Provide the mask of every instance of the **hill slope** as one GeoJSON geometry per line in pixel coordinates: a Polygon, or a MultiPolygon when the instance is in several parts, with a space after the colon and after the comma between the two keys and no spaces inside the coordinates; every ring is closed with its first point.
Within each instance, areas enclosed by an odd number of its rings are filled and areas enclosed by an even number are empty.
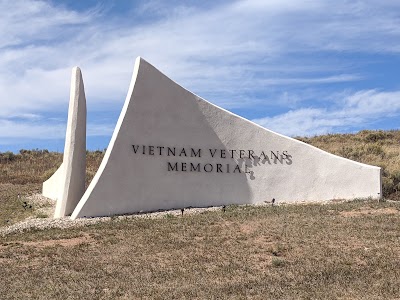
{"type": "MultiPolygon", "coordinates": [[[[354,201],[341,203],[269,206],[228,206],[224,212],[220,209],[194,214],[186,209],[183,216],[169,212],[155,219],[123,216],[113,218],[91,225],[61,229],[56,228],[9,234],[0,238],[0,294],[2,299],[136,299],[140,298],[153,299],[328,299],[396,299],[400,292],[399,232],[400,224],[400,202],[354,201]]],[[[46,217],[35,203],[25,196],[39,191],[42,182],[54,172],[61,162],[61,154],[38,150],[21,150],[20,154],[4,153],[0,155],[0,228],[28,217],[46,217]]],[[[400,131],[364,131],[357,134],[338,134],[299,139],[333,153],[365,163],[384,167],[384,197],[399,199],[399,179],[400,131]]],[[[103,152],[87,152],[88,162],[87,175],[89,181],[99,166],[103,152]]]]}
{"type": "Polygon", "coordinates": [[[329,152],[349,159],[368,164],[378,166],[382,168],[383,193],[384,198],[395,200],[400,200],[400,130],[382,131],[371,131],[365,130],[355,134],[335,134],[323,135],[310,138],[297,138],[300,140],[307,143],[329,152]]]}
{"type": "MultiPolygon", "coordinates": [[[[383,170],[383,196],[389,199],[400,200],[400,130],[384,131],[369,131],[365,130],[355,134],[335,134],[323,135],[309,138],[297,137],[300,140],[334,154],[360,162],[381,167],[383,170]]],[[[20,154],[14,154],[10,152],[0,153],[0,184],[9,183],[16,184],[37,183],[41,183],[50,177],[55,171],[61,163],[62,157],[61,153],[50,152],[46,150],[20,150],[20,154]]],[[[103,156],[104,152],[100,151],[87,151],[88,164],[87,169],[87,183],[91,180],[97,170],[103,156]]]]}

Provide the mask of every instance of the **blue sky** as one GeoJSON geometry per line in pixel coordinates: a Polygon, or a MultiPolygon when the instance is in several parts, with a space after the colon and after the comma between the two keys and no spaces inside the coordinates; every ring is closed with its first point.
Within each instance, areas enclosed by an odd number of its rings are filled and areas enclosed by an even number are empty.
{"type": "Polygon", "coordinates": [[[260,0],[238,1],[91,1],[40,1],[0,0],[0,152],[36,148],[63,151],[69,96],[71,68],[76,65],[82,69],[84,79],[88,110],[87,144],[89,149],[103,149],[107,146],[127,93],[135,58],[140,55],[181,85],[213,103],[277,132],[292,136],[309,136],[328,133],[356,132],[365,129],[398,129],[400,124],[400,1],[373,0],[357,1],[324,1],[260,0]]]}

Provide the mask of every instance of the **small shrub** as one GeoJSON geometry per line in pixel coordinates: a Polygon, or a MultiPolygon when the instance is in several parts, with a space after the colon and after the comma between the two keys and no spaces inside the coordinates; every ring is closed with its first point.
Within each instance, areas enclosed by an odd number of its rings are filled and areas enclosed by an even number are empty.
{"type": "Polygon", "coordinates": [[[375,142],[387,139],[389,139],[393,138],[393,134],[390,132],[378,131],[373,132],[367,133],[367,134],[364,139],[367,142],[375,142]]]}
{"type": "Polygon", "coordinates": [[[0,153],[0,159],[1,161],[10,162],[15,160],[16,159],[16,155],[12,152],[10,151],[8,151],[4,153],[0,153]]]}
{"type": "Polygon", "coordinates": [[[283,259],[277,258],[273,258],[272,261],[272,266],[275,267],[283,267],[285,265],[285,261],[283,259]]]}
{"type": "Polygon", "coordinates": [[[382,158],[385,156],[385,153],[382,147],[376,144],[371,144],[366,147],[367,154],[371,154],[379,156],[382,158]]]}

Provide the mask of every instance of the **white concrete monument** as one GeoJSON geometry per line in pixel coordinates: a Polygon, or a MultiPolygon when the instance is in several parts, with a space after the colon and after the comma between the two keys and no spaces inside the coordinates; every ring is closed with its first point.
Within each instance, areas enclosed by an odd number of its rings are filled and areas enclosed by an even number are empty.
{"type": "MultiPolygon", "coordinates": [[[[270,131],[254,123],[212,104],[183,88],[141,58],[137,58],[131,83],[125,103],[103,160],[94,178],[73,212],[71,218],[101,216],[186,207],[202,207],[229,204],[260,203],[274,199],[285,202],[304,201],[323,201],[333,199],[350,199],[358,197],[380,198],[381,188],[380,168],[359,163],[333,155],[294,139],[270,131]]],[[[60,209],[59,215],[69,214],[76,201],[63,200],[68,208],[60,209]]],[[[66,181],[74,181],[74,176],[63,176],[66,181]]],[[[82,166],[82,158],[78,155],[76,164],[82,166]]],[[[83,189],[80,185],[75,195],[79,195],[83,189]]],[[[75,146],[82,142],[76,137],[75,146]]],[[[67,161],[72,164],[74,157],[67,161]]]]}
{"type": "Polygon", "coordinates": [[[81,71],[77,66],[72,71],[69,108],[63,162],[56,172],[49,179],[43,183],[43,189],[42,194],[47,197],[56,200],[55,218],[63,217],[72,213],[85,191],[86,154],[86,101],[82,76],[81,71]]]}

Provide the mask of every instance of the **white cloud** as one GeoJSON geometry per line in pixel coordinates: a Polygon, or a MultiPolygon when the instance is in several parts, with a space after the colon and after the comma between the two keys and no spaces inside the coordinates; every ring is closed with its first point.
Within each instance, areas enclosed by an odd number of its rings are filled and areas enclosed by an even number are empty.
{"type": "MultiPolygon", "coordinates": [[[[12,139],[32,139],[32,138],[41,140],[56,139],[64,139],[67,125],[63,122],[55,122],[51,120],[46,120],[46,123],[28,122],[28,120],[20,121],[0,119],[0,140],[2,140],[0,144],[3,144],[3,140],[12,139]]],[[[87,126],[87,137],[100,136],[111,136],[114,129],[114,124],[101,124],[89,123],[87,126]]]]}
{"type": "Polygon", "coordinates": [[[1,129],[0,134],[0,138],[3,139],[15,138],[18,139],[25,138],[48,139],[54,139],[59,138],[65,136],[65,128],[64,124],[51,124],[49,127],[49,124],[42,124],[23,122],[19,122],[8,120],[0,119],[0,127],[1,129]]]}
{"type": "Polygon", "coordinates": [[[388,116],[397,114],[400,110],[400,91],[392,92],[380,92],[376,90],[368,90],[364,91],[360,91],[350,96],[345,99],[345,103],[344,112],[356,115],[371,117],[374,116],[388,116]]]}
{"type": "Polygon", "coordinates": [[[91,14],[82,14],[60,7],[56,7],[49,2],[39,1],[20,0],[12,1],[2,0],[0,3],[0,27],[2,31],[0,38],[0,48],[12,46],[28,45],[35,40],[45,41],[49,39],[53,39],[55,35],[62,36],[62,31],[58,30],[66,25],[77,25],[85,23],[91,20],[91,14]]]}
{"type": "Polygon", "coordinates": [[[286,113],[272,117],[268,117],[252,120],[255,122],[271,130],[284,134],[292,136],[309,136],[336,132],[346,127],[359,127],[372,120],[377,120],[400,114],[400,91],[388,92],[381,92],[374,90],[366,90],[354,93],[342,99],[342,106],[329,109],[323,108],[303,108],[296,110],[292,110],[286,113]]]}
{"type": "MultiPolygon", "coordinates": [[[[48,1],[0,0],[0,110],[0,117],[5,122],[17,114],[40,114],[67,109],[70,69],[74,64],[82,67],[89,110],[102,110],[102,104],[114,103],[119,111],[127,91],[135,57],[141,55],[182,85],[205,97],[212,96],[209,100],[226,108],[248,106],[268,98],[264,95],[275,87],[284,89],[283,93],[292,96],[291,87],[301,85],[318,85],[359,81],[366,76],[353,71],[351,63],[344,61],[318,59],[312,54],[322,51],[348,51],[368,53],[380,52],[399,53],[400,26],[397,12],[400,5],[392,1],[317,1],[261,0],[233,1],[211,7],[202,7],[179,4],[174,8],[165,5],[165,1],[151,1],[139,8],[137,14],[152,13],[152,18],[143,23],[137,23],[134,15],[123,19],[102,15],[103,11],[97,8],[84,12],[78,12],[48,1]]],[[[330,129],[335,128],[334,118],[329,122],[322,122],[319,114],[323,115],[325,111],[320,108],[307,109],[301,108],[281,116],[284,121],[298,119],[297,123],[309,132],[314,127],[330,129]],[[308,124],[300,120],[308,117],[308,124]]],[[[356,94],[347,103],[342,112],[359,110],[360,116],[375,104],[362,104],[359,109],[356,94]]],[[[30,126],[27,122],[25,130],[36,136],[43,135],[46,125],[40,122],[40,127],[30,126]]],[[[62,137],[65,132],[51,128],[48,137],[62,137]]],[[[296,103],[292,107],[301,105],[301,99],[285,99],[287,103],[296,103]]],[[[103,133],[102,128],[93,129],[103,133]]],[[[7,126],[3,121],[0,127],[7,126]]]]}
{"type": "Polygon", "coordinates": [[[316,78],[272,78],[261,80],[257,80],[258,83],[270,86],[273,85],[298,85],[302,84],[302,85],[306,84],[310,85],[311,84],[322,84],[335,83],[355,81],[361,80],[362,78],[361,76],[354,74],[340,74],[340,75],[324,77],[316,78]]]}

